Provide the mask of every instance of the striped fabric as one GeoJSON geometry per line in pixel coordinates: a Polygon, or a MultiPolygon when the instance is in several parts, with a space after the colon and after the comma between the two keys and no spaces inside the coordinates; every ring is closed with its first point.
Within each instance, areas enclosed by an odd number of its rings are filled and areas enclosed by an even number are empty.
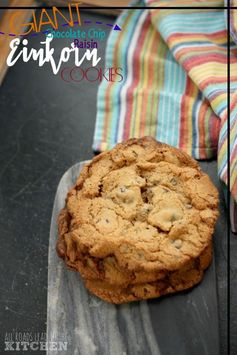
{"type": "MultiPolygon", "coordinates": [[[[232,193],[230,201],[230,216],[232,231],[236,233],[237,231],[237,171],[237,93],[235,89],[231,87],[230,112],[230,188],[232,193]]],[[[230,11],[230,31],[231,37],[235,44],[235,51],[237,48],[237,0],[230,0],[230,7],[236,7],[236,9],[230,11]]]]}
{"type": "MultiPolygon", "coordinates": [[[[106,67],[119,67],[123,69],[124,80],[119,83],[103,81],[99,87],[97,105],[97,115],[93,148],[96,152],[112,148],[116,143],[129,138],[150,135],[161,141],[183,149],[197,159],[206,159],[218,156],[218,172],[221,179],[227,184],[227,41],[226,18],[223,7],[223,1],[193,1],[192,6],[215,6],[215,9],[182,9],[182,6],[187,6],[188,1],[176,0],[169,1],[148,0],[133,2],[133,6],[152,6],[158,8],[143,10],[130,9],[122,13],[117,21],[121,28],[122,32],[112,31],[108,40],[106,55],[106,67]],[[167,9],[160,9],[159,6],[180,6],[179,10],[167,9]]],[[[237,57],[236,44],[231,39],[231,89],[232,101],[231,124],[232,129],[231,164],[231,186],[234,199],[237,201],[237,187],[236,146],[235,142],[237,119],[237,57]]]]}

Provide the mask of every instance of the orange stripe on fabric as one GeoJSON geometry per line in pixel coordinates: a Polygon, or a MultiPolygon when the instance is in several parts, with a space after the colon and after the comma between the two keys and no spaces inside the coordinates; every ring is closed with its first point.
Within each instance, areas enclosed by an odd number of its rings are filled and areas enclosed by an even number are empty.
{"type": "Polygon", "coordinates": [[[190,130],[192,133],[192,116],[190,115],[191,103],[193,101],[194,87],[195,86],[192,81],[188,76],[187,80],[185,93],[182,99],[181,108],[181,114],[180,135],[180,147],[185,150],[190,154],[191,153],[192,139],[192,135],[190,141],[190,130]]]}

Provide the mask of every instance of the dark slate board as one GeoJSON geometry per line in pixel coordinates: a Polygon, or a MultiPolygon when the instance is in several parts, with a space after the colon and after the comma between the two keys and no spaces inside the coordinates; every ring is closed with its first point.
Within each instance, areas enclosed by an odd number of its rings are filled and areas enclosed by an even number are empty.
{"type": "MultiPolygon", "coordinates": [[[[84,163],[78,163],[68,170],[62,178],[58,187],[53,210],[51,225],[49,247],[48,294],[47,331],[48,341],[65,341],[67,349],[58,353],[62,355],[66,354],[71,355],[161,355],[219,355],[219,336],[215,265],[214,261],[206,272],[202,283],[189,291],[152,300],[133,303],[117,306],[106,303],[86,291],[78,273],[66,269],[63,263],[56,254],[55,247],[57,236],[57,227],[56,222],[59,211],[64,205],[65,197],[69,189],[74,183],[84,163]]],[[[47,355],[55,355],[57,352],[48,350],[47,355]]]]}

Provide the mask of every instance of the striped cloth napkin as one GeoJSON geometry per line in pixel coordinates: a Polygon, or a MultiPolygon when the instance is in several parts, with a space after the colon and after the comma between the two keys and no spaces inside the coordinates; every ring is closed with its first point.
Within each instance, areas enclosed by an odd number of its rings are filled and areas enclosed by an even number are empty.
{"type": "MultiPolygon", "coordinates": [[[[231,76],[230,91],[230,187],[231,191],[230,206],[230,216],[232,231],[237,233],[237,92],[236,88],[237,72],[235,68],[235,75],[233,72],[231,76]]],[[[237,0],[230,0],[230,7],[236,7],[236,9],[230,11],[230,30],[231,38],[234,43],[233,48],[235,48],[235,53],[233,50],[233,56],[236,61],[237,45],[237,0]]]]}
{"type": "MultiPolygon", "coordinates": [[[[112,31],[108,40],[106,52],[106,68],[113,67],[120,67],[123,71],[123,82],[109,82],[105,80],[100,84],[97,100],[97,114],[93,146],[94,151],[103,151],[111,148],[117,143],[132,137],[151,135],[158,140],[182,149],[197,159],[218,158],[218,174],[225,187],[227,183],[227,34],[226,13],[223,7],[225,2],[221,0],[195,0],[191,2],[193,7],[211,6],[216,8],[210,9],[181,9],[189,3],[182,0],[163,1],[159,0],[138,0],[133,2],[131,6],[147,6],[148,9],[130,9],[122,13],[117,21],[122,31],[112,31]],[[160,9],[161,6],[179,6],[179,10],[167,9],[160,9]],[[150,9],[149,5],[156,8],[150,9]]],[[[237,150],[236,146],[237,132],[237,76],[236,17],[232,12],[232,32],[236,35],[231,37],[230,67],[231,75],[231,164],[230,168],[231,176],[232,210],[231,219],[233,232],[237,230],[237,172],[237,150]]]]}

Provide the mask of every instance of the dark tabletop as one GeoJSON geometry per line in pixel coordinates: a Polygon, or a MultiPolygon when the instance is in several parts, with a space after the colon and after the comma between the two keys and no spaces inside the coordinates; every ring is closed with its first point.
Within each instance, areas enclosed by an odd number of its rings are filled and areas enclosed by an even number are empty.
{"type": "MultiPolygon", "coordinates": [[[[0,91],[0,244],[0,279],[0,323],[1,335],[0,354],[3,353],[5,335],[14,331],[25,332],[42,333],[46,331],[47,298],[47,275],[49,231],[51,215],[56,189],[62,175],[69,167],[77,162],[91,158],[93,153],[91,148],[96,114],[96,97],[98,84],[85,81],[81,83],[65,83],[58,73],[55,77],[49,64],[40,69],[35,62],[24,63],[19,62],[9,70],[0,91]]],[[[227,324],[226,289],[227,267],[227,246],[226,225],[222,225],[215,246],[216,263],[218,286],[221,350],[221,355],[227,354],[226,350],[227,324]]],[[[237,271],[236,253],[237,249],[237,236],[231,235],[231,315],[231,354],[237,354],[237,339],[236,335],[237,321],[237,281],[235,276],[237,271]]],[[[84,12],[83,16],[87,19],[114,22],[114,18],[84,12]]],[[[216,162],[202,163],[203,168],[213,176],[216,176],[216,162]]],[[[101,67],[104,65],[105,40],[99,43],[99,53],[102,57],[101,67]]],[[[55,46],[61,49],[69,44],[67,40],[60,39],[55,46]]],[[[40,47],[38,38],[33,38],[29,41],[35,49],[40,47]]],[[[221,211],[225,214],[224,200],[221,194],[221,211]]],[[[63,66],[73,66],[72,61],[63,66]]],[[[105,28],[106,33],[109,34],[109,28],[105,28]]]]}

